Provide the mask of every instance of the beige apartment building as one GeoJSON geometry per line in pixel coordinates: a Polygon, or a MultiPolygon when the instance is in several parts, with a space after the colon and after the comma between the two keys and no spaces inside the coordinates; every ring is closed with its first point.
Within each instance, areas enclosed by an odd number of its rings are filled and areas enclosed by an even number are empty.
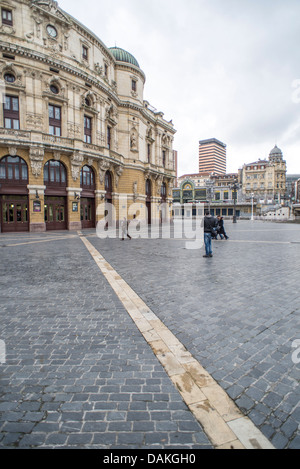
{"type": "MultiPolygon", "coordinates": [[[[50,0],[0,0],[1,17],[0,32],[0,80],[3,99],[0,120],[0,175],[1,231],[41,231],[61,229],[71,230],[94,227],[99,220],[104,219],[110,224],[127,215],[130,219],[134,213],[150,222],[156,222],[162,217],[161,202],[171,205],[174,172],[173,142],[175,131],[172,121],[165,120],[162,112],[157,112],[144,98],[145,75],[135,57],[128,52],[116,47],[109,48],[92,32],[71,16],[59,8],[57,2],[50,0]]],[[[170,216],[164,210],[164,217],[170,216]]]]}
{"type": "Polygon", "coordinates": [[[248,198],[253,196],[257,201],[263,204],[278,202],[282,201],[286,192],[286,162],[283,158],[282,151],[276,145],[271,151],[268,159],[260,160],[246,164],[239,170],[239,178],[242,185],[243,194],[248,198]]]}

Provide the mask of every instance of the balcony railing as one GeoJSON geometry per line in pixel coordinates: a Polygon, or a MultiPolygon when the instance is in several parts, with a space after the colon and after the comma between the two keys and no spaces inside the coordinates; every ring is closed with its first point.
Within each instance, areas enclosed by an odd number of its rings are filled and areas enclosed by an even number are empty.
{"type": "Polygon", "coordinates": [[[74,147],[74,139],[58,136],[51,135],[49,134],[44,134],[43,132],[42,137],[42,141],[45,143],[56,144],[70,147],[74,147]]]}
{"type": "Polygon", "coordinates": [[[31,132],[29,131],[20,130],[8,129],[1,127],[0,128],[0,139],[5,139],[10,140],[12,139],[31,140],[31,132]]]}
{"type": "Polygon", "coordinates": [[[120,154],[106,147],[93,144],[88,144],[78,139],[64,137],[33,131],[17,130],[2,128],[0,126],[0,145],[5,146],[14,146],[18,148],[24,146],[27,148],[32,144],[44,145],[49,148],[50,151],[57,151],[64,150],[69,153],[78,150],[83,152],[87,156],[96,157],[103,156],[108,158],[117,164],[124,164],[124,157],[120,154]]]}

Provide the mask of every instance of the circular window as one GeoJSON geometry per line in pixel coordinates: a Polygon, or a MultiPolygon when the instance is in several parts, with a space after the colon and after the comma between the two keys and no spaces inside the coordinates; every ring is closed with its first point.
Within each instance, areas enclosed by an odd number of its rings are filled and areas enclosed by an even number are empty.
{"type": "Polygon", "coordinates": [[[4,76],[5,81],[9,83],[14,83],[16,79],[15,80],[15,76],[11,73],[6,73],[4,76]]]}
{"type": "Polygon", "coordinates": [[[51,25],[48,25],[46,29],[47,29],[47,33],[53,38],[57,37],[57,31],[55,27],[51,25]]]}
{"type": "Polygon", "coordinates": [[[91,104],[90,100],[87,98],[85,98],[85,105],[89,107],[91,104]]]}
{"type": "Polygon", "coordinates": [[[59,94],[59,90],[57,86],[55,85],[50,85],[50,91],[54,94],[59,94]]]}

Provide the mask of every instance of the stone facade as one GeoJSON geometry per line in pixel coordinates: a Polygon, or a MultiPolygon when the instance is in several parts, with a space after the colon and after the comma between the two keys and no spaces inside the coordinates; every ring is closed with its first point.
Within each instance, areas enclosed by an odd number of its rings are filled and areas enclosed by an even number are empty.
{"type": "MultiPolygon", "coordinates": [[[[156,112],[143,97],[145,80],[145,75],[132,55],[121,49],[106,47],[98,37],[58,7],[57,2],[49,0],[0,0],[2,23],[0,30],[0,79],[4,101],[0,125],[0,199],[9,201],[9,197],[20,194],[27,199],[26,229],[30,231],[43,231],[47,229],[47,219],[43,207],[53,202],[52,198],[61,197],[63,206],[62,212],[66,229],[80,229],[84,218],[82,196],[91,203],[94,214],[93,220],[95,225],[105,214],[96,208],[105,201],[111,201],[115,209],[116,220],[120,219],[120,199],[127,199],[130,205],[135,203],[139,218],[146,218],[146,198],[151,205],[151,220],[155,222],[159,216],[159,206],[162,201],[162,193],[167,193],[164,202],[171,203],[172,199],[171,189],[175,175],[172,146],[175,133],[173,123],[165,120],[162,112],[156,112]],[[8,177],[9,165],[14,162],[18,158],[26,162],[28,169],[26,188],[21,190],[19,184],[9,184],[8,177]],[[66,172],[66,184],[55,192],[55,187],[45,181],[45,163],[56,162],[51,170],[60,163],[66,172]],[[82,186],[82,170],[87,167],[93,175],[93,184],[90,188],[82,186]],[[111,180],[111,188],[105,187],[108,172],[111,180]],[[150,190],[146,196],[146,184],[150,190]],[[35,209],[40,202],[40,211],[35,209]]],[[[1,211],[8,209],[5,220],[1,219],[2,232],[10,219],[20,218],[7,204],[1,211]]]]}
{"type": "Polygon", "coordinates": [[[282,151],[276,146],[270,152],[268,160],[259,160],[252,163],[246,164],[239,171],[239,175],[243,190],[243,194],[247,197],[251,197],[252,193],[261,204],[268,203],[279,202],[284,199],[286,191],[286,163],[283,159],[282,151]]]}

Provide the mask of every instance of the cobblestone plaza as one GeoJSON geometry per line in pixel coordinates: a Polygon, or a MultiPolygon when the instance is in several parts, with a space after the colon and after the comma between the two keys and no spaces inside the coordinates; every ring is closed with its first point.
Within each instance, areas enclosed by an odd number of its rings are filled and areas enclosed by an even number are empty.
{"type": "Polygon", "coordinates": [[[204,249],[187,249],[184,239],[135,239],[122,241],[118,238],[99,239],[94,231],[3,234],[0,238],[1,311],[0,320],[0,338],[2,346],[0,369],[0,448],[7,448],[190,449],[222,447],[241,447],[243,442],[214,434],[216,426],[222,429],[224,419],[235,433],[230,417],[219,420],[220,411],[210,412],[213,424],[193,409],[194,402],[178,383],[176,371],[171,373],[163,358],[169,354],[158,353],[153,344],[139,323],[138,310],[136,322],[128,313],[130,299],[113,287],[115,281],[125,281],[142,306],[146,306],[149,323],[159,321],[169,342],[184,349],[185,356],[197,361],[207,380],[212,379],[235,407],[274,448],[300,449],[299,425],[300,421],[299,389],[300,359],[299,275],[300,255],[300,225],[239,221],[236,225],[226,221],[226,230],[230,240],[213,241],[213,258],[202,258],[204,249]],[[101,262],[107,271],[98,268],[101,262]]]}

